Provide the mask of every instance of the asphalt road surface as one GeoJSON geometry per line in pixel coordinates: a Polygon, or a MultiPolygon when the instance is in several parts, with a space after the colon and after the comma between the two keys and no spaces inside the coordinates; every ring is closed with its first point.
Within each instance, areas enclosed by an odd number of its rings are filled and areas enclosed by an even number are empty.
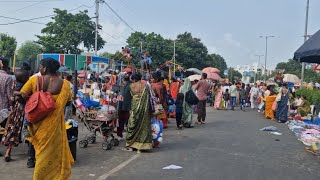
{"type": "MultiPolygon", "coordinates": [[[[136,152],[125,152],[121,150],[125,142],[121,142],[119,147],[116,147],[109,151],[102,150],[101,145],[102,140],[98,138],[98,142],[82,149],[78,147],[78,159],[72,171],[72,175],[71,179],[92,180],[90,179],[131,180],[141,180],[145,179],[160,180],[196,180],[200,179],[207,180],[298,180],[320,180],[320,159],[315,157],[304,150],[304,145],[296,139],[294,135],[289,131],[285,124],[279,124],[273,121],[264,119],[260,114],[254,111],[215,111],[208,107],[207,122],[205,125],[196,125],[193,129],[176,130],[175,125],[175,120],[172,119],[169,128],[164,133],[164,141],[159,149],[155,149],[150,153],[137,154],[136,152]],[[259,131],[259,129],[271,125],[276,126],[283,135],[279,136],[259,131]],[[173,170],[163,170],[162,168],[171,165],[181,166],[183,169],[173,170]]],[[[4,160],[0,163],[0,180],[19,180],[32,179],[32,169],[26,168],[26,145],[21,145],[13,150],[12,158],[15,160],[7,164],[4,160]]],[[[80,137],[84,137],[87,132],[85,128],[79,127],[80,137]]],[[[2,153],[5,149],[1,147],[2,153]]]]}

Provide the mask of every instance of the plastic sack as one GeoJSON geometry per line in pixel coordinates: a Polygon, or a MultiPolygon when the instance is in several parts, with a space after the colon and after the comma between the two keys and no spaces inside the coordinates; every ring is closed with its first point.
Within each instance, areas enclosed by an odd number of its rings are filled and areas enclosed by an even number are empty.
{"type": "Polygon", "coordinates": [[[84,106],[89,109],[92,107],[99,107],[100,105],[100,103],[98,102],[93,101],[88,97],[86,98],[81,100],[81,101],[83,105],[84,106]]]}
{"type": "Polygon", "coordinates": [[[162,142],[163,140],[163,125],[162,121],[158,120],[157,118],[153,118],[151,124],[152,135],[152,139],[155,141],[162,142]]]}
{"type": "Polygon", "coordinates": [[[264,108],[265,104],[264,102],[261,102],[258,107],[259,110],[262,110],[264,108]]]}

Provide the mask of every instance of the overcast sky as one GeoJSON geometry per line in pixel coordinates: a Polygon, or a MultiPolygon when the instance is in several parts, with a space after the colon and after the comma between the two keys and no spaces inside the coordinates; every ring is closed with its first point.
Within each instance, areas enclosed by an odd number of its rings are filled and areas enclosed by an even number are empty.
{"type": "MultiPolygon", "coordinates": [[[[257,58],[254,54],[264,54],[265,50],[265,40],[258,37],[262,35],[272,35],[277,36],[269,41],[268,63],[267,67],[272,68],[279,62],[292,58],[295,50],[303,43],[306,4],[306,0],[189,0],[163,0],[159,1],[153,0],[107,0],[110,6],[131,26],[138,31],[159,33],[166,38],[170,38],[174,39],[178,34],[186,31],[191,32],[194,36],[202,39],[203,43],[207,46],[210,53],[217,53],[221,55],[226,59],[228,66],[245,65],[257,62],[257,58]]],[[[76,12],[80,10],[88,9],[91,16],[94,17],[94,0],[36,0],[32,1],[28,0],[0,0],[0,16],[5,16],[22,19],[29,19],[53,14],[53,8],[61,8],[69,10],[79,8],[71,12],[76,12]]],[[[120,49],[132,30],[123,23],[108,9],[106,5],[101,5],[100,10],[100,22],[104,28],[101,34],[108,43],[105,47],[103,51],[113,52],[120,49]]],[[[0,25],[0,31],[16,37],[19,45],[26,40],[36,40],[34,34],[39,34],[44,25],[25,22],[25,23],[10,25],[0,25]]],[[[320,22],[318,18],[320,17],[320,0],[310,0],[309,29],[309,34],[313,34],[320,29],[320,22]]],[[[14,22],[17,20],[11,20],[0,17],[0,24],[14,22]]],[[[40,19],[35,21],[44,23],[48,22],[51,18],[40,19]]]]}

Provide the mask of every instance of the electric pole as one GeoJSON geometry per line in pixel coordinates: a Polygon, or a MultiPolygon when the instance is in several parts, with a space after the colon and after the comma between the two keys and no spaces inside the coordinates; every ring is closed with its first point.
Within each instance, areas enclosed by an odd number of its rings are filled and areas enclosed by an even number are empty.
{"type": "Polygon", "coordinates": [[[95,14],[96,21],[95,32],[95,45],[94,47],[95,51],[94,55],[97,56],[98,46],[98,36],[99,20],[99,4],[104,1],[99,0],[95,0],[96,11],[95,14]]]}
{"type": "MultiPolygon", "coordinates": [[[[308,24],[309,8],[309,0],[307,0],[306,12],[305,27],[304,42],[306,42],[308,37],[308,24]]],[[[301,83],[303,83],[304,79],[305,64],[303,61],[302,65],[301,76],[301,83]]]]}
{"type": "Polygon", "coordinates": [[[263,55],[254,55],[259,58],[258,62],[257,73],[257,79],[260,80],[260,76],[261,70],[260,68],[260,74],[259,71],[261,59],[261,57],[265,56],[263,55]]]}
{"type": "Polygon", "coordinates": [[[176,54],[176,50],[175,52],[176,48],[176,42],[174,39],[174,52],[173,56],[174,66],[174,73],[175,75],[176,67],[176,60],[175,58],[176,54]]]}

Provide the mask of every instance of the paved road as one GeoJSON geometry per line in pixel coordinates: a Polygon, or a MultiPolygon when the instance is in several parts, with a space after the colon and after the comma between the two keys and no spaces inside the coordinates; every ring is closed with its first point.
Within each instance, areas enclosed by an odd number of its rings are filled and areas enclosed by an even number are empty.
{"type": "MultiPolygon", "coordinates": [[[[246,112],[238,111],[214,111],[208,107],[208,115],[207,124],[190,129],[185,129],[181,131],[175,130],[175,125],[172,119],[169,129],[165,131],[164,142],[160,148],[155,150],[151,153],[137,154],[133,152],[125,152],[121,151],[121,147],[117,147],[110,151],[103,151],[100,144],[91,145],[87,148],[83,149],[78,149],[78,160],[73,170],[72,179],[91,179],[134,180],[149,179],[158,180],[162,179],[169,180],[176,180],[180,179],[187,180],[205,179],[212,180],[220,179],[227,180],[239,179],[254,180],[287,180],[298,179],[318,180],[320,177],[320,160],[308,153],[304,149],[304,145],[295,138],[289,131],[286,126],[269,120],[263,119],[261,115],[256,112],[250,111],[246,112]],[[259,129],[270,125],[275,125],[284,135],[278,136],[259,131],[259,129]],[[162,170],[162,168],[171,164],[183,167],[181,170],[162,170]]],[[[31,179],[33,170],[25,168],[26,159],[24,146],[20,146],[13,151],[13,157],[17,161],[8,163],[0,163],[0,167],[1,179],[31,179]]],[[[80,128],[81,136],[85,134],[85,130],[80,128]]]]}

